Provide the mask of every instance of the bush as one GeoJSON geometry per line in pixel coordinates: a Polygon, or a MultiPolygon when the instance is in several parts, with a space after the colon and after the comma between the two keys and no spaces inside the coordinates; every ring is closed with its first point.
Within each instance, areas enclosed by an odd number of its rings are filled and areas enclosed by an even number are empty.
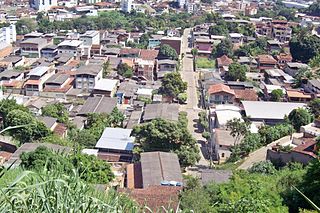
{"type": "Polygon", "coordinates": [[[215,62],[214,60],[210,60],[206,58],[197,58],[196,60],[196,64],[197,68],[215,68],[215,62]]]}
{"type": "Polygon", "coordinates": [[[277,170],[276,169],[272,163],[271,161],[261,161],[263,162],[254,163],[252,167],[249,170],[249,172],[253,173],[257,173],[269,175],[275,174],[277,170]]]}

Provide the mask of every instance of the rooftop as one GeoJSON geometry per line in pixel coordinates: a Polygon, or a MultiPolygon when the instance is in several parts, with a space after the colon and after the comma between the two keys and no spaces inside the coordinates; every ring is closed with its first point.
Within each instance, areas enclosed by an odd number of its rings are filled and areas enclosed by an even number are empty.
{"type": "Polygon", "coordinates": [[[159,104],[148,104],[146,105],[144,114],[143,119],[145,121],[150,121],[157,118],[161,118],[172,121],[178,121],[179,113],[179,105],[177,104],[161,103],[157,103],[159,104]]]}
{"type": "Polygon", "coordinates": [[[285,102],[272,102],[252,101],[242,101],[246,115],[253,119],[271,119],[280,120],[284,119],[285,115],[289,115],[290,112],[294,109],[298,108],[305,107],[305,104],[301,103],[285,102]]]}
{"type": "Polygon", "coordinates": [[[47,83],[52,84],[58,84],[60,85],[64,83],[68,80],[70,76],[66,74],[60,74],[58,73],[53,75],[44,83],[49,84],[47,83]]]}
{"type": "Polygon", "coordinates": [[[48,67],[42,66],[38,66],[40,67],[36,67],[31,70],[27,75],[30,76],[36,76],[40,77],[46,73],[50,68],[48,67]]]}
{"type": "Polygon", "coordinates": [[[95,147],[98,148],[105,149],[124,150],[128,151],[132,151],[132,150],[134,146],[134,142],[135,138],[130,136],[132,131],[132,129],[112,128],[107,127],[98,141],[95,147]]]}
{"type": "Polygon", "coordinates": [[[58,43],[58,47],[64,46],[68,46],[77,47],[81,45],[82,43],[83,45],[83,41],[77,40],[66,40],[62,41],[59,45],[58,43]]]}
{"type": "Polygon", "coordinates": [[[143,188],[151,186],[160,186],[162,181],[174,181],[182,183],[183,180],[181,171],[178,157],[175,153],[159,152],[145,152],[141,154],[141,168],[142,172],[143,188]]]}
{"type": "Polygon", "coordinates": [[[208,90],[208,94],[212,94],[222,92],[228,93],[234,95],[235,95],[235,92],[231,89],[230,88],[230,87],[221,83],[219,84],[211,85],[208,90]]]}
{"type": "Polygon", "coordinates": [[[76,72],[76,76],[77,75],[87,74],[95,76],[99,74],[102,70],[102,67],[103,66],[94,64],[90,65],[91,64],[88,65],[79,67],[76,72]]]}
{"type": "Polygon", "coordinates": [[[102,96],[98,96],[94,97],[89,97],[86,101],[85,103],[80,110],[78,114],[79,115],[85,115],[91,113],[111,113],[114,108],[116,107],[117,103],[117,98],[106,97],[102,96]]]}
{"type": "Polygon", "coordinates": [[[109,91],[110,91],[110,92],[114,90],[114,88],[116,88],[119,83],[119,80],[107,79],[99,79],[101,80],[97,81],[94,87],[94,90],[109,91]]]}

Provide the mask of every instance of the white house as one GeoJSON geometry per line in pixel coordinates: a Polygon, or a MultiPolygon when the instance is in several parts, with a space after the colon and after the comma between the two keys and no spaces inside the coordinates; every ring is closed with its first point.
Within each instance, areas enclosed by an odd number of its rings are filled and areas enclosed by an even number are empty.
{"type": "Polygon", "coordinates": [[[76,57],[80,57],[84,55],[84,48],[83,41],[77,40],[66,40],[62,42],[58,45],[58,54],[72,54],[76,57]]]}
{"type": "Polygon", "coordinates": [[[10,44],[14,42],[16,42],[16,26],[12,24],[13,25],[7,26],[9,27],[4,27],[0,29],[0,43],[3,43],[10,44]]]}

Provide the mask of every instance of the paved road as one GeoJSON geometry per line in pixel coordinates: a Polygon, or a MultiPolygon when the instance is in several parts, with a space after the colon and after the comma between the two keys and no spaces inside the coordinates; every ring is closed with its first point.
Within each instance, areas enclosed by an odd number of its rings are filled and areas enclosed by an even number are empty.
{"type": "MultiPolygon", "coordinates": [[[[246,170],[248,169],[255,163],[256,163],[267,160],[266,159],[267,151],[269,149],[271,149],[271,147],[277,144],[282,145],[287,145],[287,143],[292,139],[290,139],[291,137],[290,136],[286,136],[263,147],[251,153],[248,158],[246,158],[244,162],[237,168],[246,170]]],[[[297,138],[302,137],[302,134],[300,133],[294,133],[293,136],[297,138]]]]}
{"type": "Polygon", "coordinates": [[[180,111],[184,111],[188,113],[188,128],[190,132],[191,132],[198,142],[199,148],[201,152],[201,158],[195,167],[187,169],[191,175],[193,173],[197,174],[197,170],[200,169],[209,167],[209,161],[206,160],[203,155],[203,152],[206,153],[206,148],[204,144],[203,146],[205,140],[202,136],[202,134],[197,132],[197,124],[196,122],[198,118],[198,112],[202,111],[198,106],[197,84],[198,80],[198,73],[193,72],[193,61],[192,56],[189,52],[188,45],[188,36],[190,33],[190,29],[186,29],[183,35],[182,52],[185,55],[182,61],[182,69],[181,76],[182,74],[182,79],[188,83],[187,94],[188,98],[187,99],[187,104],[180,107],[180,111]]]}

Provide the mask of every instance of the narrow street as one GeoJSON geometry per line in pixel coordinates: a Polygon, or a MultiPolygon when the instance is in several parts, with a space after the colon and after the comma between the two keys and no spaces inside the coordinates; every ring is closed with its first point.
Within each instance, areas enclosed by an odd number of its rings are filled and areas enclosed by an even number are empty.
{"type": "Polygon", "coordinates": [[[209,167],[209,161],[205,159],[204,154],[206,154],[207,150],[204,144],[205,140],[202,136],[202,134],[198,132],[197,125],[198,113],[202,110],[198,106],[198,102],[197,85],[199,73],[193,72],[193,60],[192,56],[188,47],[188,36],[190,33],[190,29],[185,29],[183,36],[182,47],[182,53],[184,53],[184,57],[182,61],[182,68],[181,75],[183,80],[188,83],[187,94],[187,105],[180,105],[180,111],[184,111],[188,113],[188,126],[189,130],[193,135],[198,142],[199,150],[200,148],[201,157],[200,161],[196,165],[196,166],[188,169],[188,173],[193,174],[199,174],[197,171],[200,169],[204,169],[209,167]]]}

